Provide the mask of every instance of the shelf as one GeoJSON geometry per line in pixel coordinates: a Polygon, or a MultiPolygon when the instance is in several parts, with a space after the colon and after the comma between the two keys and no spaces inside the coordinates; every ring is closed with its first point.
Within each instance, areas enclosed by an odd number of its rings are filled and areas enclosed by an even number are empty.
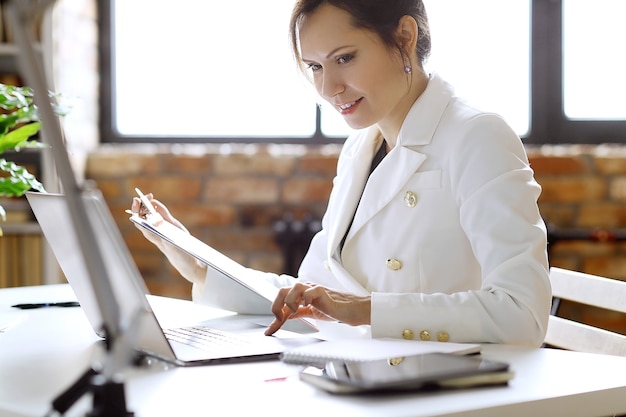
{"type": "MultiPolygon", "coordinates": [[[[8,43],[0,43],[0,73],[11,74],[18,73],[18,65],[17,61],[18,59],[19,49],[16,45],[8,43]]],[[[41,45],[36,45],[36,51],[41,54],[41,45]]]]}
{"type": "MultiPolygon", "coordinates": [[[[0,203],[7,212],[7,221],[0,220],[0,227],[4,235],[0,239],[0,287],[46,283],[60,283],[59,268],[51,250],[44,238],[40,227],[33,215],[30,206],[24,197],[17,198],[0,197],[0,203]]],[[[54,185],[56,177],[53,161],[49,152],[45,152],[45,148],[30,149],[26,148],[18,152],[8,151],[0,155],[0,157],[23,166],[40,181],[49,186],[49,191],[56,191],[54,185]]],[[[12,26],[2,27],[7,23],[3,8],[6,2],[0,1],[0,75],[3,83],[19,85],[23,82],[20,65],[21,49],[13,43],[10,31],[2,30],[12,26]]],[[[51,37],[52,13],[47,12],[41,16],[42,20],[35,25],[36,29],[32,35],[38,40],[34,46],[33,51],[43,68],[46,75],[51,77],[52,53],[51,37]]],[[[38,134],[37,139],[45,142],[38,134]]]]}
{"type": "Polygon", "coordinates": [[[0,227],[2,230],[4,235],[13,235],[20,234],[18,235],[32,234],[41,235],[41,229],[39,225],[35,220],[30,222],[12,222],[0,223],[0,227]]]}

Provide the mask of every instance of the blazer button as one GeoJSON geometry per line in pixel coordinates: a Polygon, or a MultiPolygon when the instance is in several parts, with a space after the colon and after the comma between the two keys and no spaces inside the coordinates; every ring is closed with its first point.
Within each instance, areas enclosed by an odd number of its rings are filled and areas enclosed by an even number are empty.
{"type": "Polygon", "coordinates": [[[407,191],[404,197],[404,201],[407,207],[412,208],[416,207],[417,201],[417,194],[411,191],[407,191]]]}
{"type": "Polygon", "coordinates": [[[430,332],[426,330],[424,330],[420,332],[419,337],[420,335],[420,340],[425,341],[430,341],[431,337],[430,332]]]}
{"type": "Polygon", "coordinates": [[[413,331],[409,329],[406,329],[402,331],[402,338],[406,340],[413,340],[414,338],[414,333],[413,331]]]}
{"type": "Polygon", "coordinates": [[[397,366],[403,362],[404,358],[405,357],[395,357],[393,358],[389,358],[387,361],[387,363],[391,366],[397,366]]]}
{"type": "Polygon", "coordinates": [[[440,342],[448,342],[449,340],[449,335],[447,332],[443,332],[443,331],[438,333],[437,340],[440,342]]]}
{"type": "Polygon", "coordinates": [[[401,269],[403,265],[402,264],[399,260],[392,258],[386,260],[386,266],[391,270],[396,271],[401,269]]]}

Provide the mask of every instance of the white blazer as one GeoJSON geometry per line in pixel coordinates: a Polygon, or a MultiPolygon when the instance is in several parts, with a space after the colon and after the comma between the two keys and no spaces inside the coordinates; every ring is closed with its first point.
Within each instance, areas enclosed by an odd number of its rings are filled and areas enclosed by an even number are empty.
{"type": "MultiPolygon", "coordinates": [[[[339,158],[337,172],[320,233],[315,236],[299,270],[298,278],[357,294],[372,296],[371,337],[390,337],[463,342],[513,343],[538,346],[544,340],[551,300],[548,272],[546,229],[536,204],[541,189],[534,179],[524,148],[519,138],[498,115],[477,111],[454,96],[453,89],[435,74],[423,93],[411,108],[400,131],[396,145],[369,176],[371,161],[382,140],[378,129],[374,127],[358,132],[347,139],[339,158]],[[354,214],[354,219],[342,250],[340,245],[354,214]]],[[[245,305],[229,305],[212,283],[208,273],[204,294],[197,299],[237,311],[248,310],[245,305]]],[[[279,286],[293,284],[293,278],[260,273],[279,286]]]]}

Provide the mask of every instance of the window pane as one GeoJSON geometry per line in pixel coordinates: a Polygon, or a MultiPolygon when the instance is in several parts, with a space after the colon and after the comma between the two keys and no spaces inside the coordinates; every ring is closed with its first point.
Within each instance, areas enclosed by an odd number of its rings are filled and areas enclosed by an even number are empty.
{"type": "Polygon", "coordinates": [[[478,107],[484,110],[497,112],[504,117],[520,136],[528,134],[530,119],[530,23],[531,0],[426,0],[425,4],[431,25],[432,45],[432,54],[427,66],[430,71],[436,72],[453,85],[457,94],[478,107]]]}
{"type": "Polygon", "coordinates": [[[341,114],[334,108],[331,105],[324,101],[321,106],[321,129],[323,134],[329,137],[346,137],[354,131],[347,123],[341,114]]]}
{"type": "MultiPolygon", "coordinates": [[[[315,101],[295,68],[288,45],[287,24],[293,1],[263,2],[248,0],[237,2],[199,2],[195,0],[180,0],[175,7],[163,0],[114,0],[116,13],[113,98],[116,105],[113,120],[121,135],[248,137],[252,136],[285,137],[311,137],[315,129],[315,101]]],[[[433,54],[428,64],[428,70],[438,72],[454,85],[459,94],[482,108],[502,114],[521,136],[529,130],[529,0],[478,0],[470,3],[465,0],[430,0],[426,3],[433,34],[433,54]]],[[[322,105],[322,132],[329,136],[344,137],[352,131],[337,112],[322,105]]]]}
{"type": "Polygon", "coordinates": [[[288,39],[288,22],[293,2],[247,0],[219,2],[214,1],[180,0],[175,2],[160,0],[115,0],[114,87],[115,113],[113,118],[117,129],[122,135],[244,137],[248,136],[295,137],[311,137],[315,130],[315,103],[298,73],[291,55],[288,39]]]}
{"type": "Polygon", "coordinates": [[[626,26],[623,22],[626,11],[626,0],[595,0],[591,2],[584,0],[563,0],[563,68],[564,90],[564,112],[569,119],[604,120],[626,119],[626,106],[623,101],[626,96],[626,55],[624,51],[624,40],[626,40],[626,26]]]}

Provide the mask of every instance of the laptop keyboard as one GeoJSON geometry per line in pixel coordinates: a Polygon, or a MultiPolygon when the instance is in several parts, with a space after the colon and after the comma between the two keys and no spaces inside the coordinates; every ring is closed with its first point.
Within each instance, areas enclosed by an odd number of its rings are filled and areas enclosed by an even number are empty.
{"type": "Polygon", "coordinates": [[[189,327],[170,329],[164,329],[164,333],[168,339],[186,344],[194,347],[203,348],[219,345],[220,346],[230,345],[231,346],[239,346],[251,344],[250,340],[240,335],[223,331],[214,328],[200,327],[189,327]]]}

